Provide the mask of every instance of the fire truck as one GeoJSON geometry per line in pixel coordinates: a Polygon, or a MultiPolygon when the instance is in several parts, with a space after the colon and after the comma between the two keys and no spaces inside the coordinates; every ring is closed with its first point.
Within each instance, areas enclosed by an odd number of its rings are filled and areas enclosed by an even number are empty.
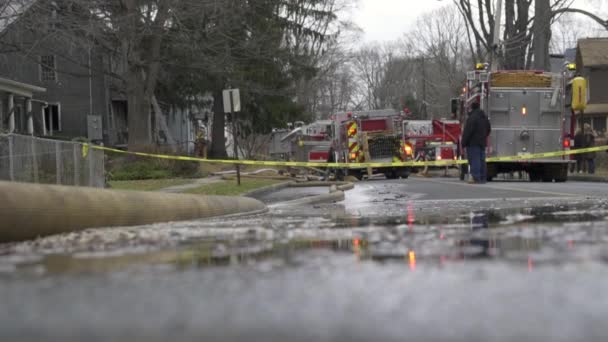
{"type": "MultiPolygon", "coordinates": [[[[375,162],[386,163],[399,162],[412,160],[412,150],[403,143],[402,128],[403,115],[393,110],[377,110],[373,111],[339,113],[333,116],[333,134],[335,150],[335,158],[336,162],[351,163],[375,162]]],[[[357,168],[348,168],[336,170],[338,179],[349,174],[361,180],[366,173],[369,177],[373,174],[384,174],[387,179],[406,178],[410,175],[410,167],[391,167],[357,168]]]]}
{"type": "Polygon", "coordinates": [[[274,129],[271,134],[270,149],[270,155],[272,159],[277,160],[308,162],[328,162],[329,150],[331,143],[331,134],[333,121],[327,120],[319,120],[307,125],[302,122],[296,122],[294,128],[289,125],[292,129],[274,129]]]}
{"type": "Polygon", "coordinates": [[[461,126],[459,120],[403,120],[403,139],[406,145],[410,147],[413,152],[414,160],[419,161],[430,161],[457,160],[459,155],[459,142],[461,134],[461,126]]]}
{"type": "MultiPolygon", "coordinates": [[[[475,71],[468,72],[466,84],[461,97],[461,121],[463,125],[466,120],[466,114],[473,102],[478,102],[489,118],[492,125],[492,132],[489,138],[486,152],[488,157],[519,156],[564,150],[570,147],[570,141],[567,137],[570,130],[564,104],[564,81],[562,75],[538,71],[501,71],[491,72],[487,70],[487,66],[482,64],[477,66],[475,71]]],[[[489,181],[501,173],[525,172],[529,174],[530,181],[566,182],[569,158],[557,157],[487,163],[487,177],[489,181]]]]}

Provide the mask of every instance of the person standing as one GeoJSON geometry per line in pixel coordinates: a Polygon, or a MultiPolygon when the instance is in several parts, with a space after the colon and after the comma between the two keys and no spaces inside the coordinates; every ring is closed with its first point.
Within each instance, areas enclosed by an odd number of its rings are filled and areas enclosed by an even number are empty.
{"type": "MultiPolygon", "coordinates": [[[[585,147],[584,136],[583,132],[579,127],[576,131],[574,138],[574,144],[573,149],[581,149],[585,147]]],[[[576,172],[578,173],[582,173],[585,169],[585,155],[580,153],[574,155],[574,159],[576,160],[576,172]]]]}
{"type": "MultiPolygon", "coordinates": [[[[583,137],[584,145],[583,143],[584,148],[589,148],[595,146],[595,133],[589,124],[585,122],[584,127],[584,139],[583,137]]],[[[588,152],[583,155],[586,162],[587,168],[587,173],[591,174],[595,174],[595,162],[596,152],[588,152]]]]}
{"type": "Polygon", "coordinates": [[[487,179],[486,152],[487,139],[491,132],[491,125],[489,120],[484,111],[480,109],[480,103],[474,102],[471,106],[472,110],[466,121],[462,136],[462,146],[466,148],[466,152],[472,178],[468,183],[485,183],[487,179]]]}

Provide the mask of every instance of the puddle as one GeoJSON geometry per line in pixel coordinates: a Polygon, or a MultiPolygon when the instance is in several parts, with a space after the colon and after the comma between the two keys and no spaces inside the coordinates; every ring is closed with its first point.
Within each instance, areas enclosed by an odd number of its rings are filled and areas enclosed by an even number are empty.
{"type": "Polygon", "coordinates": [[[166,227],[130,228],[126,230],[102,231],[104,240],[94,231],[60,237],[51,237],[28,243],[0,246],[0,274],[23,273],[31,274],[92,273],[114,272],[153,266],[164,266],[178,270],[197,268],[268,264],[283,267],[297,267],[307,264],[303,256],[320,252],[336,255],[351,256],[353,262],[372,261],[380,263],[400,263],[413,267],[441,268],[451,264],[479,261],[502,261],[528,267],[537,259],[557,263],[575,261],[582,257],[602,259],[603,249],[608,238],[605,221],[608,210],[599,205],[591,209],[583,209],[577,206],[560,205],[521,209],[483,210],[444,216],[438,215],[420,215],[411,208],[405,216],[383,217],[359,217],[336,211],[323,217],[291,216],[264,216],[243,220],[179,223],[166,227]]]}

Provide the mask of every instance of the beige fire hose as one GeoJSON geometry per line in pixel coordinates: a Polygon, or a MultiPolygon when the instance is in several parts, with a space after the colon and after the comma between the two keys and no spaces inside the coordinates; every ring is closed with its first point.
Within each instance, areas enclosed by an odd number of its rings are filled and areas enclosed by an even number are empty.
{"type": "Polygon", "coordinates": [[[215,217],[226,215],[261,212],[267,209],[262,202],[251,198],[239,197],[188,195],[148,192],[122,191],[76,187],[30,184],[9,182],[0,182],[0,242],[6,242],[33,239],[39,237],[98,227],[127,226],[215,217]]]}

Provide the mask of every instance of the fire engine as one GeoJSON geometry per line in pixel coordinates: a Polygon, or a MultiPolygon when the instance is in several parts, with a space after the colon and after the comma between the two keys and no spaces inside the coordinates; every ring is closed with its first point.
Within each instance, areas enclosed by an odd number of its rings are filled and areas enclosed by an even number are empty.
{"type": "Polygon", "coordinates": [[[403,139],[406,145],[410,147],[413,151],[414,160],[419,161],[430,161],[457,160],[459,155],[458,151],[459,149],[458,145],[461,134],[461,126],[459,120],[403,120],[403,139]]]}
{"type": "Polygon", "coordinates": [[[319,120],[307,125],[302,122],[295,122],[295,128],[287,125],[294,129],[274,129],[271,134],[270,149],[270,155],[273,160],[288,160],[304,162],[327,162],[331,143],[331,134],[333,121],[328,120],[319,120]]]}
{"type": "MultiPolygon", "coordinates": [[[[393,110],[378,110],[374,111],[339,113],[333,116],[333,132],[335,151],[335,158],[336,162],[351,163],[375,162],[387,163],[408,161],[412,159],[412,149],[404,144],[402,133],[402,127],[403,115],[393,110]]],[[[349,174],[361,180],[365,174],[369,176],[380,173],[385,175],[387,179],[406,178],[410,175],[410,167],[391,167],[359,168],[344,168],[337,171],[338,178],[349,174]]]]}
{"type": "MultiPolygon", "coordinates": [[[[491,72],[487,70],[487,65],[481,64],[473,71],[467,73],[467,81],[461,97],[461,121],[463,125],[466,120],[466,113],[473,102],[478,102],[489,118],[492,125],[492,132],[489,138],[486,152],[488,157],[518,156],[563,150],[570,147],[570,140],[566,138],[570,129],[566,121],[567,117],[564,104],[564,83],[562,75],[538,71],[501,71],[491,72]]],[[[487,163],[487,177],[490,181],[500,173],[528,172],[530,181],[563,182],[567,180],[569,158],[557,157],[487,163]]]]}

